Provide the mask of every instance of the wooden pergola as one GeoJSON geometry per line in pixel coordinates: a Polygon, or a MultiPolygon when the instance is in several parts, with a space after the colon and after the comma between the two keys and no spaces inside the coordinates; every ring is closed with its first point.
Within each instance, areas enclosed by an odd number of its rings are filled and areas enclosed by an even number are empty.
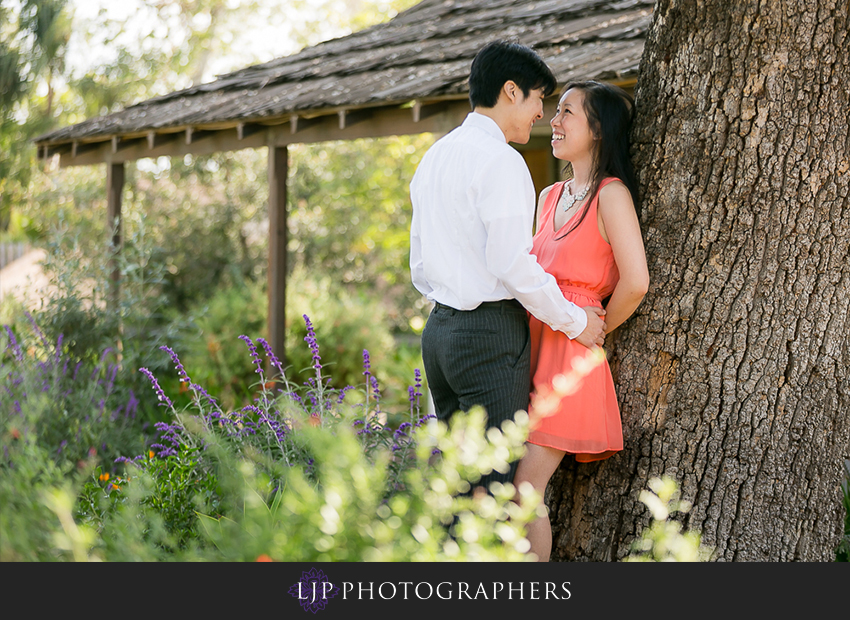
{"type": "MultiPolygon", "coordinates": [[[[459,125],[470,110],[466,80],[474,54],[490,40],[509,39],[531,46],[544,58],[562,83],[579,78],[604,80],[630,89],[634,86],[654,0],[487,0],[425,0],[388,22],[305,49],[298,53],[217,77],[215,81],[138,103],[118,112],[94,118],[35,138],[40,159],[59,157],[59,167],[107,164],[107,215],[109,223],[120,222],[125,162],[143,158],[178,157],[260,147],[268,147],[268,215],[269,219],[268,332],[270,345],[284,361],[286,272],[288,144],[424,133],[445,133],[459,125]]],[[[530,143],[519,148],[529,165],[538,190],[557,179],[557,164],[550,154],[548,120],[536,124],[530,143]]],[[[546,105],[545,119],[551,118],[556,101],[553,97],[546,105]]],[[[120,224],[113,239],[114,247],[121,247],[120,224]]]]}

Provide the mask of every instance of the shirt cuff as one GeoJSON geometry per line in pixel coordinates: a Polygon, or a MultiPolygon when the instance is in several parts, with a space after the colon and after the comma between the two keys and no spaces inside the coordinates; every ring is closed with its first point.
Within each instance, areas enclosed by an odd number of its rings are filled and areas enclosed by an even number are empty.
{"type": "Polygon", "coordinates": [[[569,328],[563,330],[571,340],[574,339],[584,331],[587,325],[587,315],[584,310],[579,308],[579,312],[576,314],[575,319],[569,327],[569,328]]]}

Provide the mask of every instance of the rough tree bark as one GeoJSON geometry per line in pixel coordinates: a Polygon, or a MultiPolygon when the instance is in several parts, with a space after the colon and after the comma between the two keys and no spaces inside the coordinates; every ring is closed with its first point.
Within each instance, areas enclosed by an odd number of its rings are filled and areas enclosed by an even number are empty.
{"type": "Polygon", "coordinates": [[[625,451],[604,462],[578,465],[568,456],[547,491],[554,534],[553,560],[618,560],[650,518],[637,496],[652,476],[670,474],[695,507],[684,520],[685,528],[699,530],[719,561],[833,561],[844,515],[839,493],[844,458],[850,458],[850,310],[850,130],[850,2],[846,0],[658,0],[644,53],[636,92],[635,157],[643,199],[641,219],[651,273],[650,294],[609,346],[624,421],[625,451]]]}

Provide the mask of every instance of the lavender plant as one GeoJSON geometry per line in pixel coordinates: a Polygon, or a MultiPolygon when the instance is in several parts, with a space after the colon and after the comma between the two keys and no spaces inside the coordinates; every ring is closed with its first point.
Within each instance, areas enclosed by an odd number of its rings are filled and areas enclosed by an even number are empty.
{"type": "Polygon", "coordinates": [[[51,523],[56,518],[55,505],[45,503],[43,497],[76,492],[83,480],[96,470],[98,476],[114,476],[117,466],[112,462],[119,454],[141,450],[149,439],[139,415],[140,399],[120,381],[120,370],[113,351],[105,350],[95,364],[75,360],[61,335],[53,343],[29,314],[28,324],[17,329],[7,325],[0,329],[0,503],[0,561],[61,560],[61,550],[54,547],[51,523]]]}
{"type": "MultiPolygon", "coordinates": [[[[111,466],[116,456],[144,448],[149,437],[146,425],[137,421],[140,399],[132,388],[119,381],[120,366],[115,350],[106,348],[95,364],[77,360],[69,351],[61,333],[54,343],[50,341],[28,312],[29,334],[14,331],[10,325],[3,326],[0,343],[0,408],[3,412],[2,423],[8,431],[31,436],[58,463],[65,461],[75,464],[96,453],[104,466],[111,466]]],[[[3,466],[13,466],[5,452],[0,457],[3,466]]]]}
{"type": "Polygon", "coordinates": [[[521,530],[540,502],[526,493],[521,506],[513,502],[517,492],[509,485],[499,486],[490,494],[463,495],[484,473],[508,468],[508,460],[520,457],[527,427],[527,416],[484,435],[484,412],[474,411],[448,428],[421,411],[422,373],[417,369],[408,390],[406,420],[392,427],[381,407],[381,389],[372,369],[370,351],[363,349],[363,384],[337,389],[325,375],[318,340],[310,317],[305,314],[306,342],[312,357],[312,375],[299,385],[292,383],[266,340],[240,336],[257,376],[255,397],[240,407],[224,408],[194,381],[174,350],[163,346],[182,385],[186,385],[192,397],[190,405],[178,409],[152,372],[142,369],[170,420],[156,425],[160,435],[147,454],[119,459],[127,468],[126,478],[146,485],[134,508],[117,505],[113,519],[103,515],[97,521],[103,532],[121,535],[111,524],[129,510],[153,515],[167,533],[151,537],[170,552],[222,559],[252,559],[253,552],[277,558],[358,559],[522,559],[526,543],[521,530]],[[448,535],[453,522],[461,539],[448,535]],[[363,398],[349,398],[359,391],[363,398]]]}

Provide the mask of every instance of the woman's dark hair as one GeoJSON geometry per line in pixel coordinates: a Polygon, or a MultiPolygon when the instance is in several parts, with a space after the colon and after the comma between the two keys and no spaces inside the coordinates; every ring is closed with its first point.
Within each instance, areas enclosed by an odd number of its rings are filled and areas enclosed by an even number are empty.
{"type": "Polygon", "coordinates": [[[557,82],[555,76],[539,55],[530,48],[517,43],[505,41],[497,41],[488,44],[479,51],[472,62],[469,79],[469,99],[472,107],[494,108],[497,103],[500,91],[507,81],[514,81],[522,91],[527,98],[531,90],[542,88],[546,97],[556,90],[557,82]]]}
{"type": "Polygon", "coordinates": [[[639,215],[639,200],[636,177],[633,164],[630,157],[630,135],[631,125],[634,115],[634,100],[629,94],[619,87],[610,84],[594,81],[570,82],[561,92],[561,96],[571,89],[581,90],[584,94],[583,107],[597,145],[594,155],[594,166],[588,194],[591,198],[585,205],[581,215],[576,222],[560,239],[576,229],[586,216],[592,199],[596,194],[602,181],[607,177],[616,177],[624,183],[630,192],[636,210],[639,215]]]}

